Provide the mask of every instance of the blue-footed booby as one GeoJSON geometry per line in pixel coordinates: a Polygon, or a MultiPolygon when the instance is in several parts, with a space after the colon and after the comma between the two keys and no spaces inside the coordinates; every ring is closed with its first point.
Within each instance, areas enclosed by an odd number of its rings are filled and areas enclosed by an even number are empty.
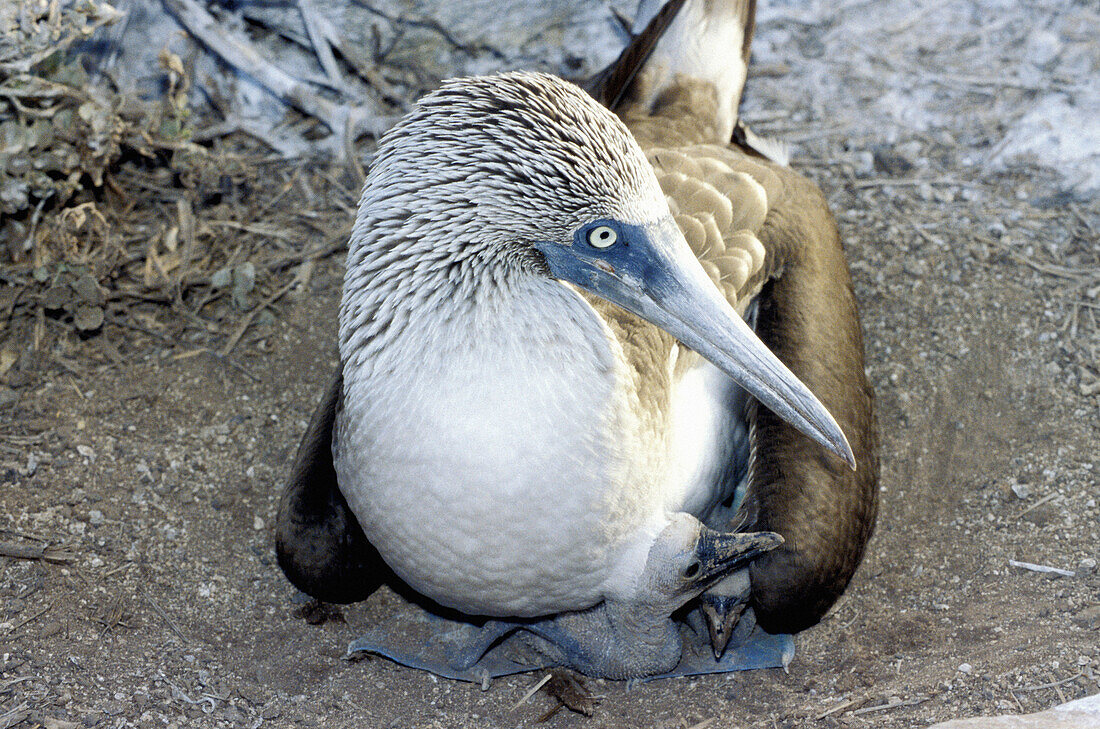
{"type": "Polygon", "coordinates": [[[311,424],[280,507],[276,538],[280,563],[294,584],[322,600],[363,599],[391,569],[406,585],[435,602],[471,615],[526,619],[579,670],[618,678],[668,671],[680,652],[668,615],[699,592],[718,655],[747,603],[762,628],[796,631],[816,623],[843,591],[862,556],[876,513],[877,458],[872,393],[865,379],[858,314],[837,229],[820,191],[752,138],[736,117],[752,33],[753,1],[672,0],[588,91],[552,76],[525,72],[446,81],[382,139],[366,182],[351,240],[340,317],[340,371],[311,424]],[[715,567],[705,572],[681,556],[700,550],[715,567]],[[621,658],[656,635],[651,651],[621,658]],[[768,548],[739,576],[729,573],[768,548]]]}

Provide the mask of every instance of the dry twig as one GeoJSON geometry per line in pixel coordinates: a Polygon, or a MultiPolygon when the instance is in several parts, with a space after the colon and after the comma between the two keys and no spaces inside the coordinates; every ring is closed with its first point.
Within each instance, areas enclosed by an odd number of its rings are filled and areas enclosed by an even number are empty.
{"type": "Polygon", "coordinates": [[[188,639],[177,624],[143,588],[139,586],[139,590],[144,598],[157,613],[171,630],[177,635],[184,644],[190,643],[188,639]]]}
{"type": "Polygon", "coordinates": [[[1035,503],[1029,506],[1016,515],[1017,520],[1039,507],[1051,501],[1060,495],[1056,493],[1051,493],[1035,502],[1035,503]]]}
{"type": "Polygon", "coordinates": [[[252,309],[245,315],[232,335],[219,353],[222,357],[227,357],[237,345],[257,314],[272,305],[293,288],[297,281],[292,280],[252,309]]]}
{"type": "Polygon", "coordinates": [[[914,706],[930,700],[930,697],[917,697],[915,698],[906,700],[890,701],[884,704],[877,705],[861,708],[850,712],[853,716],[858,715],[882,711],[891,710],[896,708],[914,706]]]}
{"type": "Polygon", "coordinates": [[[301,81],[269,62],[248,40],[232,35],[222,28],[215,17],[194,0],[163,0],[164,6],[188,32],[225,62],[242,73],[254,79],[275,96],[302,112],[319,120],[341,141],[347,136],[355,137],[364,132],[378,137],[393,122],[373,99],[362,97],[352,98],[348,104],[337,104],[313,92],[301,81]]]}
{"type": "Polygon", "coordinates": [[[1030,692],[1054,688],[1070,683],[1084,676],[1084,673],[1079,672],[1076,674],[1063,680],[1042,684],[1010,689],[1011,692],[1030,692]]]}
{"type": "Polygon", "coordinates": [[[1067,577],[1075,577],[1076,573],[1073,571],[1032,563],[1019,561],[1010,559],[1007,563],[1011,566],[1036,572],[1051,574],[1067,577]]]}
{"type": "Polygon", "coordinates": [[[548,682],[552,679],[552,673],[547,673],[544,677],[527,691],[524,696],[512,707],[514,711],[524,704],[548,682]]]}
{"type": "Polygon", "coordinates": [[[53,606],[53,602],[51,602],[38,612],[22,620],[16,624],[8,631],[8,635],[10,636],[17,632],[19,629],[46,614],[53,606]]]}
{"type": "Polygon", "coordinates": [[[29,717],[31,713],[28,703],[24,701],[0,714],[0,729],[8,729],[17,725],[29,717]]]}
{"type": "Polygon", "coordinates": [[[0,542],[0,557],[8,557],[29,560],[40,560],[57,564],[68,564],[76,561],[76,555],[65,551],[38,545],[23,545],[6,542],[0,542]]]}

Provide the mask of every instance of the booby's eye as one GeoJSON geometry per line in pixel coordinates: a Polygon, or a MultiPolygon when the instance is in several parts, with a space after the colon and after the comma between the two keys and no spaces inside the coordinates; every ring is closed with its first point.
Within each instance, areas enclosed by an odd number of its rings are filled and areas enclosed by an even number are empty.
{"type": "Polygon", "coordinates": [[[700,563],[696,561],[691,563],[688,567],[684,569],[683,573],[683,577],[687,579],[691,579],[695,577],[699,572],[701,568],[700,563]]]}
{"type": "Polygon", "coordinates": [[[588,232],[587,239],[590,245],[596,248],[601,249],[607,248],[617,242],[618,236],[617,232],[611,227],[605,225],[601,225],[595,227],[588,232]]]}

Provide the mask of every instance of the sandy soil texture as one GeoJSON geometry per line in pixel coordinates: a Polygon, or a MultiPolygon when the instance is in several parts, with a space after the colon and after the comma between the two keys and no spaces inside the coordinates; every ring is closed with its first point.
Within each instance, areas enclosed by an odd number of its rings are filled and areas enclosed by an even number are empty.
{"type": "MultiPolygon", "coordinates": [[[[788,672],[773,670],[632,686],[617,682],[589,682],[602,699],[590,719],[562,709],[544,723],[549,727],[918,727],[959,716],[1034,711],[1100,690],[1100,209],[1083,173],[1089,157],[1070,157],[1068,177],[1053,169],[1055,141],[1028,148],[1017,137],[1042,109],[1089,108],[1082,68],[1097,75],[1096,12],[1086,6],[918,6],[902,2],[769,10],[762,18],[746,115],[757,131],[789,140],[796,165],[827,191],[846,241],[862,308],[870,377],[877,390],[883,447],[882,504],[878,531],[848,594],[823,623],[797,637],[798,653],[788,672]],[[1073,576],[1037,572],[1009,561],[1055,567],[1073,576]],[[1009,146],[1040,154],[1032,163],[1008,155],[1009,146]]],[[[337,255],[318,261],[308,282],[274,304],[274,316],[257,316],[227,358],[216,355],[237,327],[176,327],[177,312],[84,337],[60,322],[44,320],[45,345],[35,352],[28,324],[9,319],[1,332],[0,429],[0,543],[21,546],[33,559],[0,558],[0,727],[531,727],[554,703],[542,693],[516,706],[540,675],[495,680],[487,689],[433,678],[380,660],[344,661],[345,644],[380,615],[362,606],[344,607],[338,620],[308,623],[274,560],[271,530],[277,497],[304,425],[335,361],[335,318],[342,263],[337,255]]]]}

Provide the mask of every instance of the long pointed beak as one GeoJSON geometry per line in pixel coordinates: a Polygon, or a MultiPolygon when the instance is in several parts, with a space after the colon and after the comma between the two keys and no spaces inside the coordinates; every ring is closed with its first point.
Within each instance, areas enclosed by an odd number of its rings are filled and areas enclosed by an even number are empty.
{"type": "Polygon", "coordinates": [[[730,641],[732,635],[747,607],[747,602],[736,597],[720,596],[713,596],[705,592],[700,598],[700,608],[705,620],[713,653],[715,660],[721,660],[730,641]]]}
{"type": "Polygon", "coordinates": [[[855,459],[847,439],[828,410],[770,350],[732,308],[705,273],[671,216],[646,227],[615,224],[623,239],[607,249],[596,249],[577,239],[571,247],[558,244],[535,244],[545,255],[553,275],[583,287],[658,326],[714,364],[785,421],[832,452],[855,470],[855,459]]]}
{"type": "Polygon", "coordinates": [[[691,581],[694,587],[702,590],[739,568],[748,564],[761,555],[781,545],[784,541],[783,537],[773,532],[733,533],[720,532],[703,526],[696,550],[696,558],[699,564],[699,569],[691,581]]]}

